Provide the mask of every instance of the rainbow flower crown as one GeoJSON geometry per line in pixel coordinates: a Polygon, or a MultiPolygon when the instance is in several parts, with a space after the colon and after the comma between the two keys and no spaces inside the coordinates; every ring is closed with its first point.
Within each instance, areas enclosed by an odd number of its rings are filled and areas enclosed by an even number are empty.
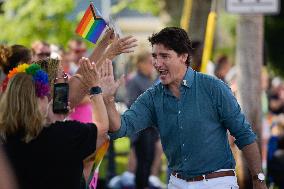
{"type": "MultiPolygon", "coordinates": [[[[48,74],[42,70],[40,66],[36,64],[21,64],[11,70],[7,76],[5,83],[8,84],[9,79],[10,79],[15,75],[19,73],[26,73],[30,75],[32,75],[33,80],[35,84],[36,94],[37,97],[41,97],[48,96],[50,91],[50,88],[48,80],[48,74]]],[[[4,91],[6,87],[5,85],[4,89],[4,91]]]]}

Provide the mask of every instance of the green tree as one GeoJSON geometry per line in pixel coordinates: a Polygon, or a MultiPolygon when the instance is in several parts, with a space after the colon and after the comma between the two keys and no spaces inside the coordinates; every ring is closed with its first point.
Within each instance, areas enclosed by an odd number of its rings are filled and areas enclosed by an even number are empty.
{"type": "Polygon", "coordinates": [[[112,13],[115,14],[121,11],[126,8],[133,9],[131,10],[136,10],[142,13],[149,13],[149,12],[156,16],[160,14],[162,5],[163,5],[163,1],[155,0],[142,0],[144,1],[138,0],[121,0],[116,5],[112,6],[112,13]]]}
{"type": "Polygon", "coordinates": [[[284,58],[284,47],[283,49],[284,39],[283,35],[284,27],[284,4],[280,2],[281,6],[281,10],[280,14],[272,16],[267,16],[265,20],[265,35],[266,49],[268,53],[268,61],[269,65],[273,70],[275,73],[280,75],[284,78],[284,62],[283,64],[284,58]]]}
{"type": "Polygon", "coordinates": [[[4,14],[0,14],[0,23],[1,29],[0,42],[6,42],[10,44],[14,44],[16,43],[25,45],[29,46],[32,41],[39,40],[45,40],[49,42],[63,45],[74,35],[74,31],[77,23],[69,19],[68,18],[75,5],[73,0],[54,0],[50,1],[44,0],[12,0],[10,1],[5,1],[3,8],[4,14]]]}

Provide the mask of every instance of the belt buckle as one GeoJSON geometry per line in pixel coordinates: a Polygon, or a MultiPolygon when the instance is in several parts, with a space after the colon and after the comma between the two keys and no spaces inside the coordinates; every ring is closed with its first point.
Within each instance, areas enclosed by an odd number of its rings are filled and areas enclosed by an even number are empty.
{"type": "Polygon", "coordinates": [[[206,175],[204,174],[201,176],[203,177],[203,181],[204,181],[208,180],[206,179],[206,175]]]}
{"type": "Polygon", "coordinates": [[[174,172],[173,174],[177,179],[179,174],[176,172],[174,172]]]}

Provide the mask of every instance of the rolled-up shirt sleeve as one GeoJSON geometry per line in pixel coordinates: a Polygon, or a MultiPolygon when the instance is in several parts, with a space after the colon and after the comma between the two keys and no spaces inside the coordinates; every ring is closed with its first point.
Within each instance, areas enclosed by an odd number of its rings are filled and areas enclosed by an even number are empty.
{"type": "Polygon", "coordinates": [[[111,139],[115,139],[120,138],[126,136],[130,136],[135,133],[140,131],[150,126],[153,126],[155,122],[155,118],[154,107],[152,96],[150,91],[148,89],[147,91],[140,95],[130,108],[121,115],[121,125],[119,130],[115,132],[109,134],[111,138],[111,139]]]}
{"type": "Polygon", "coordinates": [[[243,147],[252,143],[257,139],[256,135],[253,131],[251,127],[251,126],[246,119],[244,114],[241,111],[241,109],[237,101],[229,87],[224,83],[220,81],[218,86],[214,89],[217,95],[216,100],[217,98],[217,108],[220,120],[225,127],[229,130],[231,135],[235,137],[235,143],[238,147],[240,149],[244,148],[243,147]]]}

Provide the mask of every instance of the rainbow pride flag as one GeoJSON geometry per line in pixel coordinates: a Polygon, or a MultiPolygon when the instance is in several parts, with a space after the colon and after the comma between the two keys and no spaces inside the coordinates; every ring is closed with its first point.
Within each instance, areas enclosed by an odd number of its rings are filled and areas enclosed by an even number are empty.
{"type": "Polygon", "coordinates": [[[78,35],[87,40],[95,44],[96,43],[107,24],[98,11],[92,3],[91,3],[85,13],[83,17],[77,27],[76,32],[78,35]]]}
{"type": "Polygon", "coordinates": [[[105,156],[108,150],[110,141],[108,139],[104,144],[97,149],[95,155],[93,164],[90,175],[89,176],[86,187],[88,187],[85,189],[96,189],[97,185],[97,183],[99,175],[99,168],[104,156],[105,156]]]}

